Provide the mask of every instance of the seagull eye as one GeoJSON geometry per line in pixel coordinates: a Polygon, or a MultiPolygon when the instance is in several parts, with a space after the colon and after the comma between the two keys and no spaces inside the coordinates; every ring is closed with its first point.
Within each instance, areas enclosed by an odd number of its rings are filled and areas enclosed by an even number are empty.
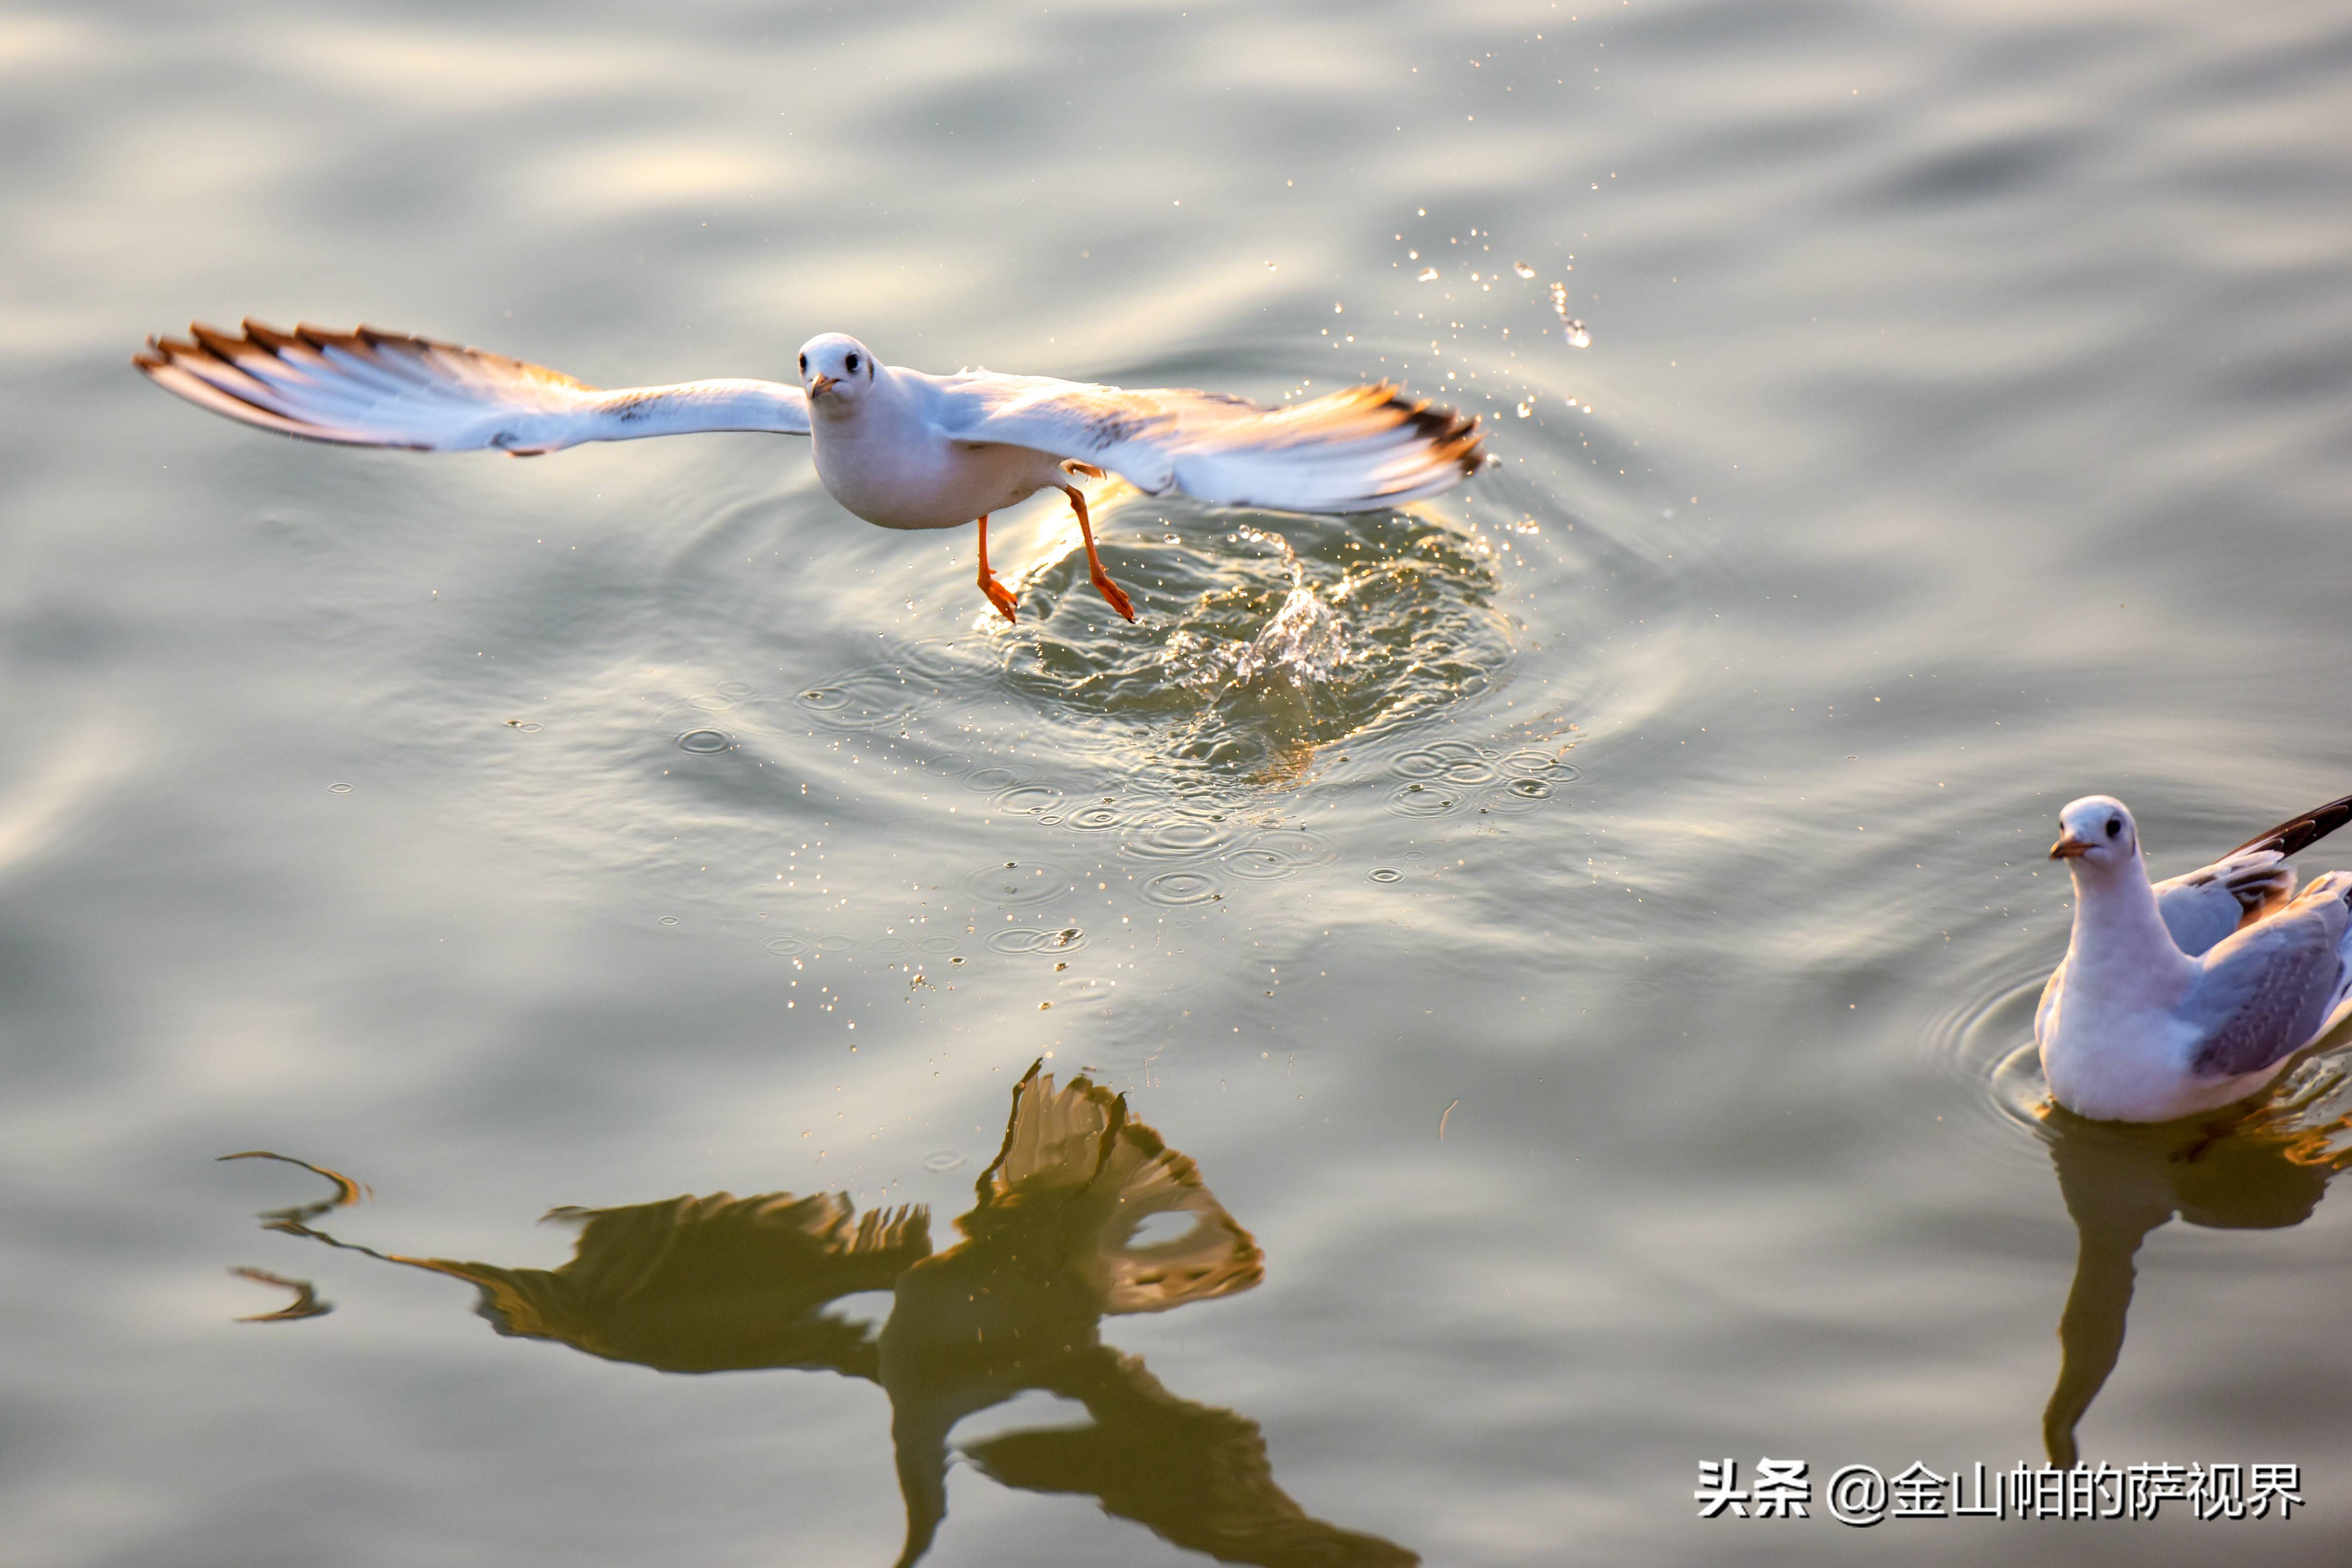
{"type": "Polygon", "coordinates": [[[2111,838],[2116,837],[2120,832],[2121,824],[2119,818],[2110,818],[2105,825],[2105,835],[2111,838]]]}
{"type": "Polygon", "coordinates": [[[804,375],[808,368],[808,363],[807,356],[803,353],[799,358],[799,366],[804,375]]]}
{"type": "Polygon", "coordinates": [[[847,370],[854,373],[860,368],[860,357],[855,353],[851,353],[847,358],[845,363],[847,370]]]}

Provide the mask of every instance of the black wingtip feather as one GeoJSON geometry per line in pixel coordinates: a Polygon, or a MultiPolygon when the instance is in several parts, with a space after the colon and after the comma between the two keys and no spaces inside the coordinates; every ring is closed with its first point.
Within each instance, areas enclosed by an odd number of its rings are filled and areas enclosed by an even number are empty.
{"type": "Polygon", "coordinates": [[[1445,405],[1411,400],[1401,391],[1391,391],[1388,405],[1399,412],[1418,435],[1444,458],[1457,464],[1465,478],[1475,475],[1483,465],[1484,458],[1480,451],[1479,419],[1445,405]]]}
{"type": "Polygon", "coordinates": [[[2234,855],[2254,850],[2275,849],[2284,856],[2294,855],[2352,821],[2352,795],[2347,795],[2301,814],[2263,832],[2230,852],[2234,855]]]}

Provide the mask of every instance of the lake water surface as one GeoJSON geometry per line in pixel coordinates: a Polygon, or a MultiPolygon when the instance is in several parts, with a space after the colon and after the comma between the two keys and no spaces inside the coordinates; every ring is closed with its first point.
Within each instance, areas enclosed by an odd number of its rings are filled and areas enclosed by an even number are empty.
{"type": "Polygon", "coordinates": [[[2065,942],[2066,885],[2042,858],[2058,805],[2096,789],[2131,801],[2161,875],[2352,786],[2352,5],[1700,0],[1425,6],[28,4],[0,12],[0,1521],[7,1564],[887,1563],[927,1542],[929,1564],[2339,1562],[2352,1550],[2352,1199],[2326,1200],[2345,1098],[2310,1068],[2307,1101],[2189,1150],[2036,1113],[2031,1001],[2065,942]],[[246,315],[430,332],[617,384],[791,373],[803,339],[845,329],[891,360],[1293,397],[1384,375],[1486,416],[1492,468],[1410,511],[1313,521],[1104,490],[1095,514],[1139,626],[1093,595],[1057,502],[1016,512],[992,541],[1024,620],[998,622],[972,587],[970,535],[891,535],[844,514],[792,439],[740,435],[588,447],[536,461],[335,450],[231,427],[149,388],[127,364],[143,334],[246,315]],[[2287,1521],[2025,1522],[1696,1518],[1701,1459],[2009,1468],[2073,1445],[2094,1465],[2300,1463],[2305,1505],[2287,1521]]]}

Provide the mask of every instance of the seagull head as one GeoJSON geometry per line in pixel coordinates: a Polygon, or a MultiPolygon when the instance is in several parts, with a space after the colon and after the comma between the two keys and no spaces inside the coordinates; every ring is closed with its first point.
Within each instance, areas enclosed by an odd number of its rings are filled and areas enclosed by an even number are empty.
{"type": "Polygon", "coordinates": [[[2138,854],[2136,825],[2129,812],[2119,800],[2105,795],[2092,795],[2074,800],[2059,812],[2062,833],[2048,853],[2053,860],[2069,860],[2077,872],[2090,870],[2107,872],[2136,860],[2138,854]]]}
{"type": "Polygon", "coordinates": [[[842,333],[824,333],[804,342],[798,357],[803,387],[814,408],[835,414],[856,407],[861,395],[872,385],[877,367],[871,352],[856,340],[842,333]]]}

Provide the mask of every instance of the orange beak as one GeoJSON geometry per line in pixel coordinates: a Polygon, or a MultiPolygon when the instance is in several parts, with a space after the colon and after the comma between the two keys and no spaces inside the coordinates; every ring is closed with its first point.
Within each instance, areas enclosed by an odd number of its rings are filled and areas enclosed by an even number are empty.
{"type": "Polygon", "coordinates": [[[2062,835],[2050,849],[2048,858],[2054,860],[2078,858],[2084,855],[2092,846],[2091,841],[2076,838],[2070,830],[2062,835]]]}
{"type": "Polygon", "coordinates": [[[837,378],[820,374],[809,387],[808,395],[812,400],[820,395],[827,389],[836,384],[837,378]]]}

